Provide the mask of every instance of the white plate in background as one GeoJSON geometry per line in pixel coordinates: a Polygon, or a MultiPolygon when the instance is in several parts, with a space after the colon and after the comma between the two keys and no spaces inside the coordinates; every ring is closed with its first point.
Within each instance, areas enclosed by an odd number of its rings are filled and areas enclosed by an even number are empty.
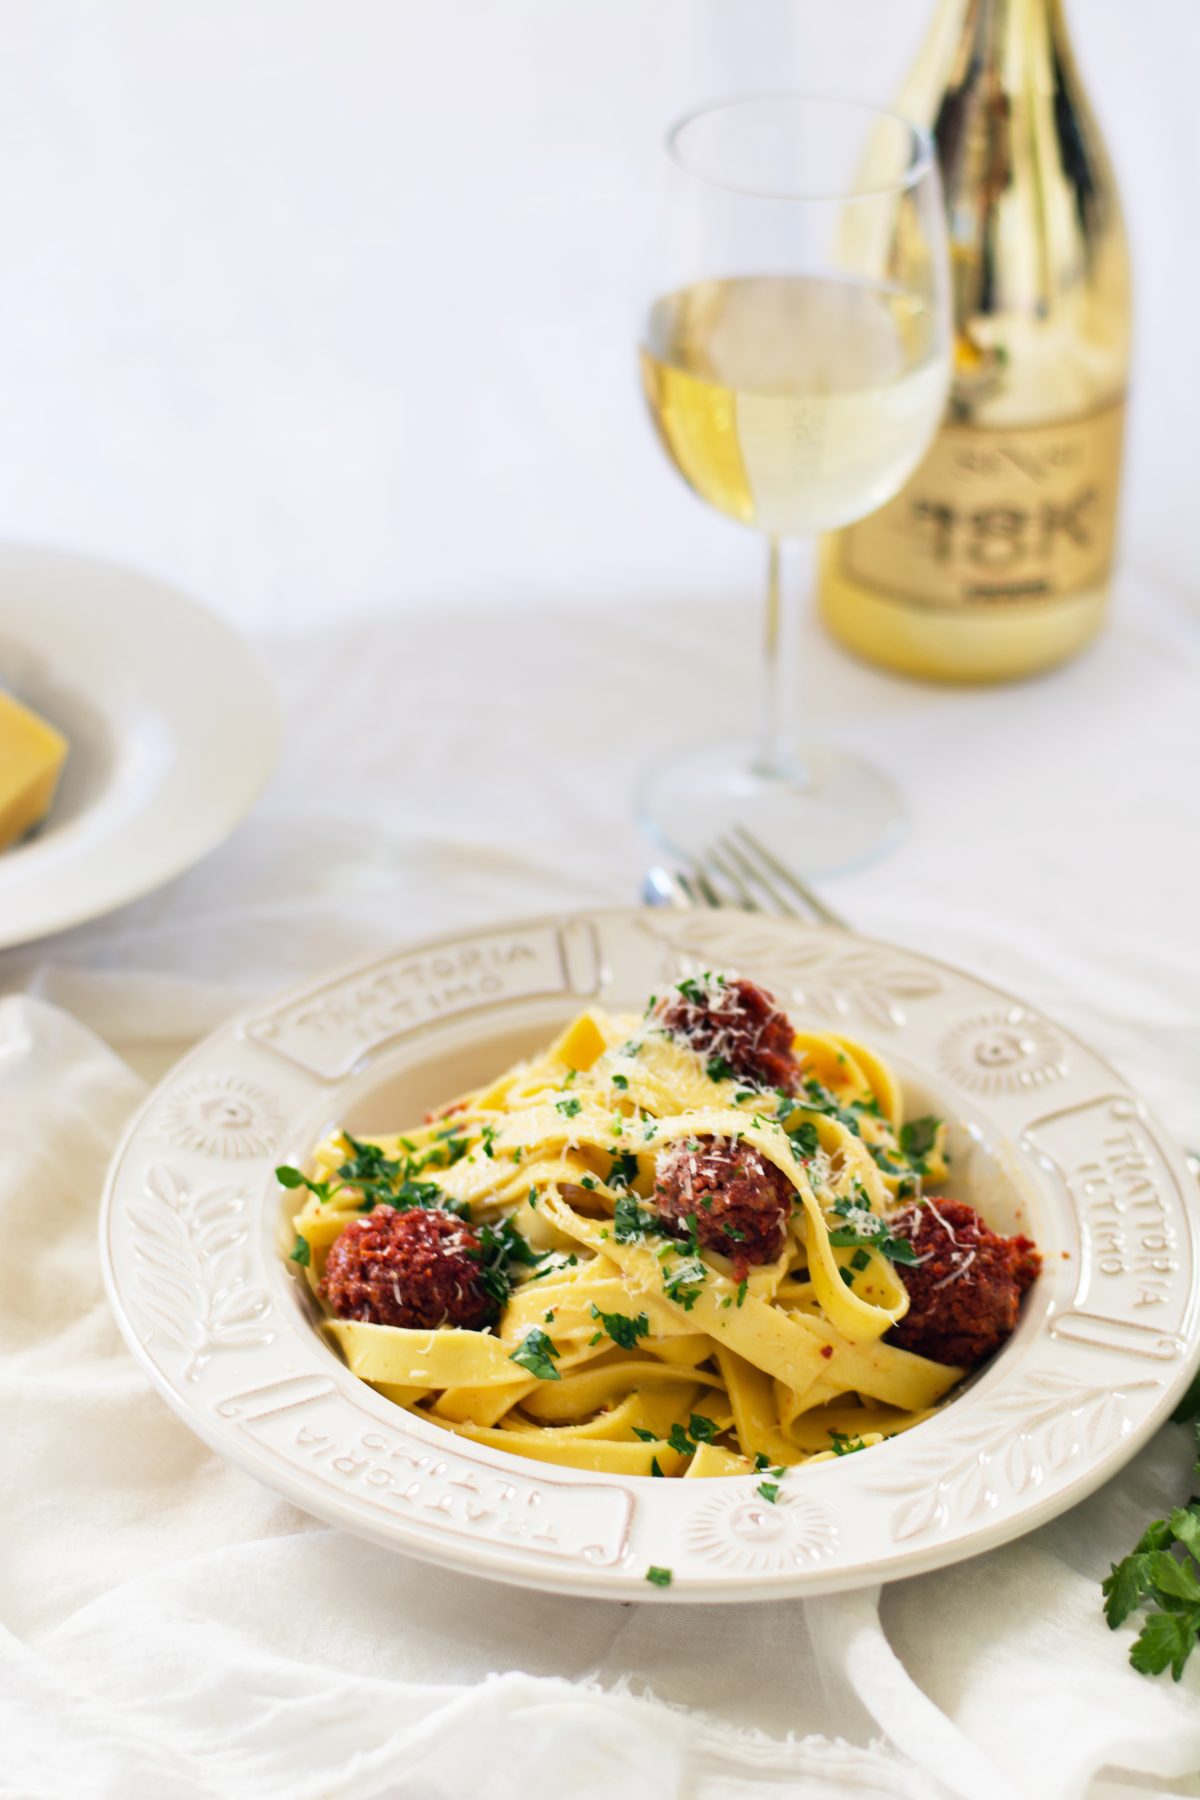
{"type": "Polygon", "coordinates": [[[0,546],[0,685],[54,724],[69,739],[69,752],[51,815],[33,836],[0,855],[0,948],[28,942],[109,912],[181,873],[219,843],[249,810],[275,767],[280,743],[280,717],[273,690],[253,653],[231,628],[177,590],[125,567],[34,546],[0,546]]]}
{"type": "Polygon", "coordinates": [[[742,913],[620,910],[576,913],[427,940],[259,1006],[224,1027],[177,1066],[133,1121],[110,1167],[100,1226],[105,1279],[125,1338],[173,1409],[210,1445],[315,1515],[429,1561],[533,1587],[618,1600],[721,1601],[806,1595],[911,1575],[984,1551],[1050,1520],[1114,1474],[1172,1411],[1196,1362],[1199,1301],[1193,1185],[1181,1156],[1120,1077],[1064,1030],[988,984],[908,951],[843,932],[742,913]],[[353,1376],[317,1330],[309,1288],[284,1258],[296,1199],[276,1185],[275,1164],[302,1161],[334,1121],[361,1133],[392,1131],[546,1042],[586,1004],[639,1009],[661,984],[707,967],[737,970],[771,988],[799,1028],[835,1029],[871,1042],[898,1070],[909,1113],[936,1110],[950,1121],[951,1176],[943,1189],[975,1204],[998,1230],[1028,1229],[1046,1259],[1011,1341],[931,1419],[877,1448],[788,1471],[776,1505],[757,1496],[755,1477],[654,1481],[540,1464],[466,1440],[398,1408],[353,1376]],[[674,1570],[669,1589],[646,1582],[650,1564],[674,1570]]]}

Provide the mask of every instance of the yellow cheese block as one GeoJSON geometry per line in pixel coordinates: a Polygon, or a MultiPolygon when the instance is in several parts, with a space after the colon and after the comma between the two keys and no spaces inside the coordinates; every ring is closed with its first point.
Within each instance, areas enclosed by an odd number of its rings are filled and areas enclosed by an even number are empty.
{"type": "Polygon", "coordinates": [[[10,846],[48,814],[68,748],[67,740],[44,720],[8,695],[0,692],[0,851],[10,846]]]}

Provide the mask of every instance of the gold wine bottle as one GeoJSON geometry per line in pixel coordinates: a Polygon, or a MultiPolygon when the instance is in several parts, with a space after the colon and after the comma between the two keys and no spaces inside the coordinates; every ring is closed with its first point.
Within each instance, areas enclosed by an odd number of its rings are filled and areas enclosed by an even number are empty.
{"type": "Polygon", "coordinates": [[[1095,634],[1105,614],[1115,534],[1130,332],[1129,268],[1120,208],[1111,169],[1072,57],[1060,0],[943,0],[899,108],[931,129],[937,145],[948,215],[956,332],[953,379],[947,411],[932,448],[900,493],[875,513],[822,540],[819,602],[827,625],[849,648],[877,662],[920,676],[980,682],[1027,674],[1069,658],[1095,634]]]}

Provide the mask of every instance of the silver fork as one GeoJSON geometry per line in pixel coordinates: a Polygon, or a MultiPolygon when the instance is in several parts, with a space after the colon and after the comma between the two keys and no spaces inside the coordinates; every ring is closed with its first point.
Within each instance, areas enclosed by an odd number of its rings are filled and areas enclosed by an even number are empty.
{"type": "Polygon", "coordinates": [[[649,871],[643,885],[643,897],[650,905],[672,905],[682,908],[731,906],[745,911],[766,911],[790,917],[805,918],[824,926],[846,929],[848,924],[832,909],[791,869],[741,825],[736,825],[720,836],[698,856],[684,856],[685,868],[670,870],[658,865],[649,871]]]}

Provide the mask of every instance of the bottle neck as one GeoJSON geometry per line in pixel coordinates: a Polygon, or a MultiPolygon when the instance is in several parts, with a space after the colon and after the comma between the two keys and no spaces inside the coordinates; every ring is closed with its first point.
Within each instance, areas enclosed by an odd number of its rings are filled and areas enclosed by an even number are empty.
{"type": "Polygon", "coordinates": [[[939,110],[948,96],[983,87],[1014,96],[1034,85],[1044,91],[1053,86],[1056,71],[1072,66],[1072,59],[1062,0],[942,0],[899,101],[902,112],[937,130],[939,110]]]}
{"type": "Polygon", "coordinates": [[[1009,92],[1017,91],[1032,77],[1037,80],[1040,66],[1066,54],[1068,41],[1062,0],[965,0],[959,0],[961,23],[960,51],[996,73],[1001,87],[1009,92]]]}

